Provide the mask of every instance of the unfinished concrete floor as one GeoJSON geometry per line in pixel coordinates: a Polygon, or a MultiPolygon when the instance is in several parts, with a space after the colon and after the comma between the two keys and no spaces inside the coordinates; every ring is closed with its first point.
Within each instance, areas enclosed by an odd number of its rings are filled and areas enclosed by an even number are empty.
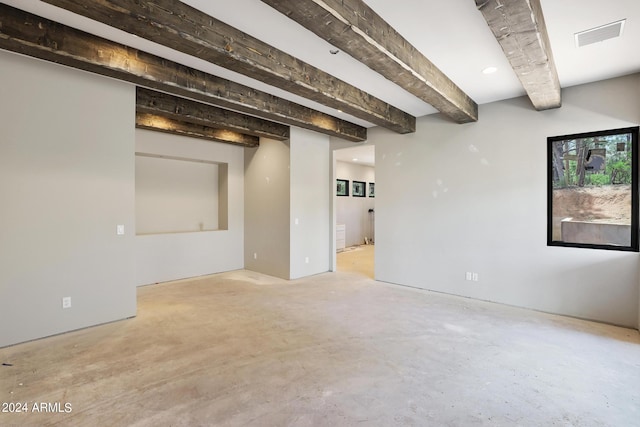
{"type": "Polygon", "coordinates": [[[192,280],[139,288],[139,317],[2,349],[0,365],[0,402],[27,402],[31,406],[35,402],[71,404],[71,413],[0,413],[1,426],[332,426],[640,426],[640,337],[637,331],[379,283],[353,273],[329,273],[289,282],[250,272],[238,271],[192,280]]]}

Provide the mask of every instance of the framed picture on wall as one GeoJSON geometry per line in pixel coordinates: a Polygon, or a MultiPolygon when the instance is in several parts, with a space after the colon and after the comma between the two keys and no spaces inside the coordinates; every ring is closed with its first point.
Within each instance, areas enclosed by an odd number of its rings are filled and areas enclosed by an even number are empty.
{"type": "Polygon", "coordinates": [[[373,198],[374,196],[375,198],[375,183],[369,183],[369,197],[373,198]]]}
{"type": "Polygon", "coordinates": [[[352,189],[353,197],[365,197],[366,186],[366,182],[356,181],[354,180],[352,184],[352,189]]]}
{"type": "Polygon", "coordinates": [[[337,184],[336,195],[339,196],[349,196],[349,180],[337,179],[337,184]]]}

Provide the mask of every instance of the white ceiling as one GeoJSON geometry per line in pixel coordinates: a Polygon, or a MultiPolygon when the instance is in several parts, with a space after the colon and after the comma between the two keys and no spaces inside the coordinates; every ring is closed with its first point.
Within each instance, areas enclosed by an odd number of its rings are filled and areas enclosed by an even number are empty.
{"type": "MultiPolygon", "coordinates": [[[[473,0],[364,0],[367,4],[379,14],[479,104],[525,95],[522,88],[473,0]],[[481,71],[489,66],[498,67],[497,73],[486,75],[481,71]]],[[[637,53],[637,46],[640,41],[640,0],[541,0],[556,65],[562,88],[640,71],[640,57],[637,53]],[[619,20],[627,19],[622,37],[579,48],[574,47],[574,33],[619,20]]],[[[398,87],[342,52],[336,55],[328,53],[332,46],[259,0],[185,0],[186,3],[278,48],[344,80],[417,117],[436,112],[432,107],[398,87]]],[[[71,26],[273,94],[367,127],[371,124],[199,59],[134,36],[35,0],[2,0],[7,4],[71,26]]]]}
{"type": "Polygon", "coordinates": [[[356,145],[352,147],[344,148],[335,150],[335,160],[349,163],[360,164],[368,166],[375,166],[375,146],[368,144],[363,145],[356,145]]]}

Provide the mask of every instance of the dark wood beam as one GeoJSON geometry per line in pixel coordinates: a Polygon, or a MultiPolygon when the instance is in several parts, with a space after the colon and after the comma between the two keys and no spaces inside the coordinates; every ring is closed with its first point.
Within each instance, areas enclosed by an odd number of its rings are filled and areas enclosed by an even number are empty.
{"type": "Polygon", "coordinates": [[[144,88],[137,86],[136,95],[136,112],[147,113],[172,119],[204,126],[234,131],[245,134],[265,137],[281,141],[289,139],[290,131],[288,126],[205,104],[199,102],[144,88]]]}
{"type": "Polygon", "coordinates": [[[86,0],[43,0],[46,2],[127,32],[210,62],[327,106],[340,110],[364,120],[400,133],[415,132],[415,117],[408,114],[353,86],[208,15],[178,0],[108,0],[94,1],[87,4],[86,0]]]}
{"type": "Polygon", "coordinates": [[[54,22],[0,3],[0,48],[18,53],[111,77],[180,96],[194,99],[270,120],[308,129],[354,142],[366,141],[366,128],[257,90],[176,63],[54,22]]]}
{"type": "Polygon", "coordinates": [[[483,15],[489,27],[502,48],[513,69],[521,82],[533,105],[538,110],[543,110],[561,107],[561,90],[541,6],[539,0],[476,0],[476,5],[483,15]]]}
{"type": "Polygon", "coordinates": [[[306,28],[422,100],[428,103],[458,123],[477,122],[478,114],[477,104],[441,71],[376,13],[361,0],[261,0],[306,28]]]}
{"type": "Polygon", "coordinates": [[[203,139],[247,147],[257,147],[259,144],[259,137],[252,135],[247,135],[234,131],[214,128],[173,119],[157,115],[140,112],[136,112],[136,127],[138,128],[203,139]]]}

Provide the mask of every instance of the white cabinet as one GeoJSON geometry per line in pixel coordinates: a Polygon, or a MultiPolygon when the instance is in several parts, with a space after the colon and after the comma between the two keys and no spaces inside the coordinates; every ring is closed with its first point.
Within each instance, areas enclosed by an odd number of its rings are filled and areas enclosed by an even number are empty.
{"type": "Polygon", "coordinates": [[[345,249],[346,239],[346,225],[342,224],[338,224],[337,226],[336,224],[336,251],[339,252],[344,250],[345,249]]]}

